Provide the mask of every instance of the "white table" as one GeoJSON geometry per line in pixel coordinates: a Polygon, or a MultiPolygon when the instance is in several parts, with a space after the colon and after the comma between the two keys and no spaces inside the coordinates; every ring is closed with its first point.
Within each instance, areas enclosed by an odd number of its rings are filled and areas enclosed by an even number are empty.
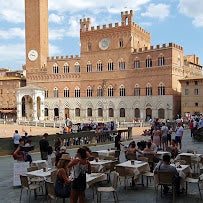
{"type": "Polygon", "coordinates": [[[46,167],[47,167],[47,161],[45,160],[35,160],[37,161],[32,161],[32,166],[36,166],[40,169],[46,167]]]}
{"type": "Polygon", "coordinates": [[[33,176],[46,178],[50,176],[51,176],[51,172],[55,170],[56,169],[48,169],[48,171],[44,172],[43,169],[38,170],[29,172],[26,173],[27,176],[33,176]]]}
{"type": "Polygon", "coordinates": [[[114,156],[115,154],[115,150],[100,150],[95,152],[98,152],[99,156],[111,156],[109,155],[114,156]]]}
{"type": "Polygon", "coordinates": [[[89,187],[94,184],[101,181],[107,180],[107,175],[103,173],[93,173],[89,174],[86,174],[86,179],[87,187],[89,187]]]}
{"type": "Polygon", "coordinates": [[[136,176],[142,173],[143,172],[150,171],[150,168],[148,163],[147,162],[137,161],[135,159],[134,164],[131,164],[131,161],[127,161],[119,164],[115,166],[117,166],[126,167],[132,169],[135,175],[136,176]]]}
{"type": "Polygon", "coordinates": [[[162,159],[163,159],[163,156],[166,155],[170,155],[171,157],[171,153],[170,152],[162,151],[157,151],[156,156],[157,158],[162,159]]]}
{"type": "Polygon", "coordinates": [[[110,160],[98,160],[98,161],[97,163],[94,159],[93,161],[90,161],[90,164],[94,166],[98,167],[98,171],[100,171],[106,166],[104,165],[110,164],[116,161],[110,160]]]}
{"type": "Polygon", "coordinates": [[[181,153],[177,155],[176,160],[180,160],[181,158],[181,156],[187,156],[191,157],[191,160],[196,161],[197,161],[197,162],[201,160],[201,158],[202,154],[198,154],[188,153],[181,153]]]}

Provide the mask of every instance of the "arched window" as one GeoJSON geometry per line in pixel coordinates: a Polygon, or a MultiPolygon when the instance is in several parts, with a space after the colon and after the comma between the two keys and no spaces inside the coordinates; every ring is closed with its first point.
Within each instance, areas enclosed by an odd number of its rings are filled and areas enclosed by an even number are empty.
{"type": "Polygon", "coordinates": [[[147,68],[152,67],[152,60],[150,56],[148,56],[146,60],[146,66],[147,68]]]}
{"type": "Polygon", "coordinates": [[[58,64],[55,63],[53,66],[53,74],[58,74],[59,73],[58,64]]]}
{"type": "Polygon", "coordinates": [[[77,61],[74,65],[74,68],[76,73],[80,72],[80,65],[77,61]]]}
{"type": "Polygon", "coordinates": [[[160,83],[158,87],[158,95],[165,95],[165,87],[163,83],[160,83]]]}
{"type": "Polygon", "coordinates": [[[165,118],[165,110],[163,108],[159,108],[161,109],[158,109],[158,118],[163,119],[165,118]]]}
{"type": "Polygon", "coordinates": [[[136,84],[134,90],[134,96],[140,96],[140,88],[138,84],[136,84]]]}
{"type": "Polygon", "coordinates": [[[120,39],[119,42],[119,47],[123,47],[124,44],[123,39],[120,39]]]}
{"type": "Polygon", "coordinates": [[[48,98],[48,90],[46,88],[45,93],[45,98],[48,98]]]}
{"type": "Polygon", "coordinates": [[[58,93],[58,88],[56,86],[54,89],[54,98],[58,98],[59,94],[58,93]]]}
{"type": "Polygon", "coordinates": [[[47,117],[48,117],[48,108],[45,108],[44,111],[44,116],[47,117]]]}
{"type": "Polygon", "coordinates": [[[92,97],[92,90],[90,86],[87,88],[87,97],[92,97]]]}
{"type": "Polygon", "coordinates": [[[77,87],[75,89],[75,97],[80,97],[80,89],[81,88],[77,87]]]}
{"type": "Polygon", "coordinates": [[[158,59],[158,66],[164,66],[165,64],[165,59],[163,55],[161,55],[158,59]]]}
{"type": "Polygon", "coordinates": [[[114,91],[112,86],[109,86],[108,89],[108,95],[109,97],[113,97],[114,95],[114,91]]]}
{"type": "Polygon", "coordinates": [[[135,108],[134,113],[134,117],[136,118],[140,118],[140,109],[139,108],[135,108]]]}
{"type": "Polygon", "coordinates": [[[113,71],[114,67],[114,64],[112,60],[110,59],[108,62],[108,71],[113,71]]]}
{"type": "Polygon", "coordinates": [[[69,66],[66,62],[63,67],[64,67],[64,72],[65,74],[69,73],[69,66]]]}
{"type": "Polygon", "coordinates": [[[87,72],[92,72],[92,63],[91,65],[90,61],[88,61],[87,66],[87,72]]]}
{"type": "Polygon", "coordinates": [[[121,70],[125,70],[125,62],[122,58],[119,62],[119,69],[121,70]]]}
{"type": "Polygon", "coordinates": [[[103,91],[101,86],[99,86],[97,90],[97,97],[102,97],[103,95],[103,91]]]}
{"type": "Polygon", "coordinates": [[[103,66],[101,61],[99,60],[97,63],[97,71],[100,72],[102,71],[103,66]]]}
{"type": "Polygon", "coordinates": [[[134,62],[134,68],[136,69],[140,68],[140,60],[136,59],[134,62]]]}
{"type": "Polygon", "coordinates": [[[98,117],[103,117],[103,109],[102,108],[98,108],[98,117]]]}
{"type": "Polygon", "coordinates": [[[114,117],[114,109],[113,108],[109,108],[109,117],[114,117]]]}
{"type": "Polygon", "coordinates": [[[88,117],[92,117],[92,108],[88,108],[87,111],[87,115],[88,117]]]}
{"type": "Polygon", "coordinates": [[[88,43],[88,51],[92,51],[92,47],[91,43],[88,43]]]}
{"type": "Polygon", "coordinates": [[[148,83],[146,89],[146,94],[147,96],[151,96],[152,94],[152,88],[151,84],[148,83]]]}
{"type": "Polygon", "coordinates": [[[76,108],[75,111],[75,117],[80,117],[80,108],[76,108]]]}
{"type": "Polygon", "coordinates": [[[69,97],[69,89],[70,88],[66,87],[64,89],[64,97],[67,97],[65,98],[69,97]]]}
{"type": "Polygon", "coordinates": [[[120,117],[125,117],[125,109],[124,108],[120,108],[120,117]]]}
{"type": "Polygon", "coordinates": [[[121,85],[120,88],[120,96],[126,96],[125,93],[126,95],[125,90],[125,89],[124,85],[121,85]]]}

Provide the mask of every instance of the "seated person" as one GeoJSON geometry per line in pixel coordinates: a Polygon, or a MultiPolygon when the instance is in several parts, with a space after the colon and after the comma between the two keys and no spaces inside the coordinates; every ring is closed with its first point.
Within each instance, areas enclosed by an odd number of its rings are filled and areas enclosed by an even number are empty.
{"type": "Polygon", "coordinates": [[[62,156],[59,161],[57,167],[58,168],[57,172],[57,176],[56,181],[54,186],[55,192],[57,197],[65,198],[69,198],[70,197],[71,185],[71,179],[69,177],[69,172],[68,165],[71,160],[71,156],[70,158],[69,154],[62,154],[62,156]]]}
{"type": "Polygon", "coordinates": [[[149,138],[148,143],[151,143],[151,149],[156,153],[157,152],[157,148],[156,144],[152,142],[152,139],[150,139],[149,138]]]}
{"type": "Polygon", "coordinates": [[[142,152],[138,149],[136,147],[135,141],[132,141],[129,145],[128,150],[127,148],[126,154],[129,154],[132,153],[130,154],[138,152],[142,154],[142,152]]]}
{"type": "Polygon", "coordinates": [[[67,153],[66,152],[66,147],[64,146],[62,146],[59,151],[58,149],[55,150],[59,152],[57,153],[56,154],[55,161],[55,165],[56,167],[58,163],[63,154],[69,154],[67,153]]]}
{"type": "MultiPolygon", "coordinates": [[[[174,172],[174,173],[175,189],[177,193],[179,193],[180,187],[180,178],[178,173],[176,167],[170,165],[170,156],[167,154],[163,156],[163,161],[157,164],[157,165],[154,170],[154,174],[157,174],[158,171],[165,171],[174,172]]],[[[168,186],[164,186],[164,193],[166,194],[168,192],[169,188],[168,186]]]]}
{"type": "Polygon", "coordinates": [[[146,154],[154,154],[157,152],[155,152],[153,148],[152,150],[152,144],[153,143],[149,142],[148,141],[147,146],[144,150],[143,153],[146,154]]]}
{"type": "Polygon", "coordinates": [[[171,157],[174,158],[178,155],[178,149],[176,143],[177,142],[173,139],[172,138],[171,145],[171,157]]]}
{"type": "Polygon", "coordinates": [[[21,146],[24,146],[24,140],[21,138],[19,141],[19,145],[15,151],[14,150],[13,157],[15,160],[24,162],[26,158],[25,156],[25,152],[23,151],[21,151],[21,146]]]}

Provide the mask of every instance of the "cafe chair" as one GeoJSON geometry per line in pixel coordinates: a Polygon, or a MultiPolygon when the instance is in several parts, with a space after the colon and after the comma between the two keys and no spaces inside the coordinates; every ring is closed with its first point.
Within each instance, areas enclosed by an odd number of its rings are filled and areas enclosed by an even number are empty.
{"type": "Polygon", "coordinates": [[[55,182],[57,178],[57,170],[55,170],[51,172],[51,182],[55,182]]]}
{"type": "Polygon", "coordinates": [[[115,154],[114,155],[115,159],[119,161],[120,153],[120,151],[119,150],[115,150],[115,154]]]}
{"type": "Polygon", "coordinates": [[[133,181],[134,181],[134,173],[132,169],[131,171],[131,169],[120,166],[116,166],[116,171],[119,175],[119,179],[120,181],[122,177],[124,180],[124,185],[126,191],[127,188],[127,180],[129,180],[129,179],[133,181]]]}
{"type": "Polygon", "coordinates": [[[143,181],[143,177],[146,177],[147,182],[147,186],[148,188],[148,183],[149,181],[147,180],[150,180],[151,183],[151,179],[154,178],[154,173],[148,171],[143,173],[142,174],[142,184],[144,185],[143,181]]]}
{"type": "Polygon", "coordinates": [[[188,189],[188,183],[193,183],[198,185],[198,188],[201,201],[202,199],[202,198],[200,186],[200,182],[202,182],[203,180],[203,174],[199,176],[199,178],[194,179],[196,178],[191,178],[187,177],[185,180],[186,184],[186,194],[189,194],[187,193],[188,189]]]}
{"type": "Polygon", "coordinates": [[[190,167],[192,163],[191,160],[191,156],[181,155],[180,154],[180,159],[183,160],[187,161],[186,162],[186,165],[190,165],[190,167]]]}
{"type": "Polygon", "coordinates": [[[159,171],[155,172],[157,173],[158,180],[156,188],[158,194],[158,187],[161,186],[161,197],[163,196],[162,193],[163,186],[172,186],[172,190],[173,200],[174,203],[175,199],[175,186],[174,177],[175,173],[170,171],[159,171]]]}
{"type": "Polygon", "coordinates": [[[56,158],[54,157],[52,157],[51,160],[52,167],[55,167],[56,158]]]}
{"type": "Polygon", "coordinates": [[[113,172],[113,179],[112,186],[108,187],[98,187],[97,190],[97,201],[98,203],[101,202],[101,194],[104,193],[113,193],[114,200],[116,203],[119,202],[118,199],[117,189],[119,177],[119,174],[117,172],[113,172]]]}
{"type": "Polygon", "coordinates": [[[56,196],[54,186],[54,182],[52,182],[45,180],[45,185],[47,193],[48,200],[49,198],[51,203],[51,200],[55,200],[56,201],[60,199],[63,199],[63,203],[65,203],[65,198],[60,198],[56,196]]]}
{"type": "Polygon", "coordinates": [[[148,162],[148,158],[146,157],[139,157],[138,160],[144,162],[148,162]]]}
{"type": "Polygon", "coordinates": [[[36,195],[36,190],[40,188],[42,188],[42,186],[38,184],[29,183],[29,181],[28,176],[22,175],[20,175],[21,187],[20,202],[21,202],[23,188],[24,189],[28,191],[29,191],[29,203],[30,201],[31,191],[34,191],[35,198],[36,200],[37,193],[36,195]]]}
{"type": "Polygon", "coordinates": [[[91,154],[94,158],[98,158],[99,156],[98,152],[92,152],[91,154]]]}
{"type": "MultiPolygon", "coordinates": [[[[31,176],[33,177],[29,177],[29,181],[32,183],[43,184],[44,182],[44,178],[40,177],[31,176]]],[[[38,167],[37,166],[33,166],[28,168],[27,167],[27,172],[30,172],[38,170],[38,167]]]]}
{"type": "Polygon", "coordinates": [[[148,160],[148,161],[151,171],[153,171],[155,163],[154,165],[154,154],[144,154],[144,157],[149,159],[148,160]]]}

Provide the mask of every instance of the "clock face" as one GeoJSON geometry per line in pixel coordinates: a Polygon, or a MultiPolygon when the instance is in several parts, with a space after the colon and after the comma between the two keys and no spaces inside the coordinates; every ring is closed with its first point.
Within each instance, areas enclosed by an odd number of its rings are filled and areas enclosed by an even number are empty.
{"type": "Polygon", "coordinates": [[[30,61],[35,61],[38,57],[38,52],[35,50],[30,50],[28,53],[28,57],[30,61]]]}
{"type": "Polygon", "coordinates": [[[105,50],[109,48],[110,44],[110,40],[106,38],[102,39],[99,43],[99,45],[100,49],[105,50]]]}

